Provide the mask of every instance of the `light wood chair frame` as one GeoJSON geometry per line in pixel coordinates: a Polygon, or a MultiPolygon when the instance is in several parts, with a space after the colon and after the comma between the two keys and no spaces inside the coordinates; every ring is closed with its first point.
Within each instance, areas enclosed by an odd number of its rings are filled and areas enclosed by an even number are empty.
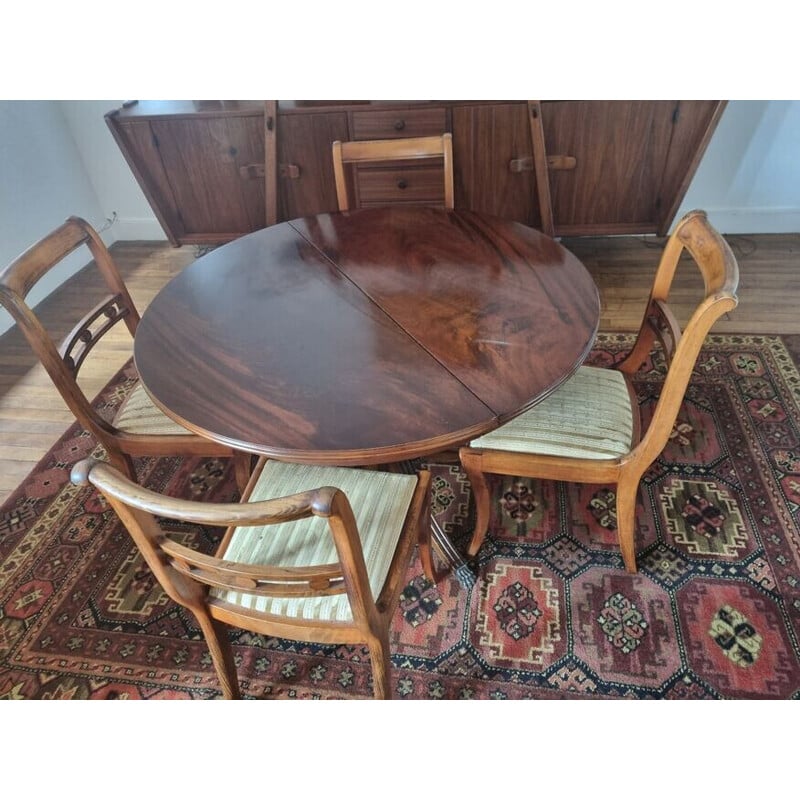
{"type": "Polygon", "coordinates": [[[268,459],[261,458],[239,503],[207,503],[166,497],[135,484],[108,463],[86,458],[72,469],[72,482],[81,486],[92,485],[103,494],[126,527],[149,567],[169,597],[192,612],[203,631],[225,699],[237,699],[241,696],[233,655],[225,625],[265,635],[318,643],[366,644],[370,652],[375,699],[391,698],[389,631],[416,544],[426,576],[435,583],[430,544],[430,472],[419,471],[418,480],[384,586],[377,599],[372,595],[355,517],[346,494],[335,487],[323,487],[271,500],[247,502],[268,459]],[[313,515],[327,519],[339,558],[338,562],[305,567],[255,566],[221,559],[237,526],[259,526],[299,520],[313,515]],[[300,619],[270,614],[221,601],[209,594],[210,587],[268,597],[315,597],[346,593],[352,610],[352,623],[300,619]],[[205,555],[169,539],[154,516],[203,525],[228,526],[215,556],[205,555]]]}
{"type": "Polygon", "coordinates": [[[340,211],[346,211],[351,209],[345,166],[394,161],[414,161],[428,159],[441,159],[443,163],[444,189],[444,208],[454,209],[454,188],[452,142],[452,134],[446,133],[440,136],[416,137],[380,140],[333,142],[332,148],[334,172],[338,206],[340,211]]]}
{"type": "Polygon", "coordinates": [[[251,456],[194,434],[137,434],[118,429],[95,410],[78,383],[78,372],[85,359],[100,339],[121,320],[134,337],[140,316],[109,251],[94,228],[83,219],[73,216],[29,248],[0,273],[0,302],[10,313],[72,413],[106,450],[110,461],[132,479],[136,477],[132,456],[205,456],[234,458],[237,483],[242,490],[249,479],[251,456]],[[110,293],[82,318],[59,345],[52,338],[35,312],[25,301],[29,292],[46,273],[73,252],[86,245],[110,293]]]}
{"type": "Polygon", "coordinates": [[[736,308],[739,275],[737,262],[728,244],[709,223],[705,212],[697,210],[688,213],[678,223],[663,252],[640,329],[631,351],[615,368],[623,373],[628,389],[634,420],[633,442],[629,452],[615,459],[598,460],[505,451],[467,446],[460,449],[460,461],[471,483],[476,505],[476,523],[467,553],[472,558],[478,553],[488,529],[491,502],[486,473],[565,481],[616,485],[617,530],[624,563],[628,572],[636,572],[635,533],[636,498],[641,477],[667,444],[703,343],[710,329],[719,317],[736,308]],[[682,331],[667,301],[677,266],[684,250],[692,256],[704,279],[704,297],[682,331]],[[669,368],[652,418],[643,434],[636,393],[631,380],[645,362],[656,342],[660,344],[669,368]]]}

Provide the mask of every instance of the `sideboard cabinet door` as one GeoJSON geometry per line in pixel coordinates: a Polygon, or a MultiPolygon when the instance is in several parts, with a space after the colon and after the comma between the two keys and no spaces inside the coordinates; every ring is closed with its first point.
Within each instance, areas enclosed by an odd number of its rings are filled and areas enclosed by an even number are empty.
{"type": "Polygon", "coordinates": [[[163,167],[170,184],[183,231],[182,242],[224,241],[235,238],[264,226],[265,213],[264,198],[264,181],[249,170],[250,166],[264,163],[264,144],[263,115],[256,116],[200,117],[193,119],[152,119],[151,125],[163,167]]]}
{"type": "Polygon", "coordinates": [[[278,173],[279,218],[285,220],[319,213],[338,211],[332,156],[332,143],[337,140],[346,141],[348,137],[347,115],[343,112],[311,114],[287,114],[279,117],[277,142],[278,158],[278,173]]]}
{"type": "Polygon", "coordinates": [[[537,227],[541,226],[534,173],[532,169],[532,146],[527,104],[511,103],[469,105],[456,105],[452,110],[452,118],[455,206],[510,219],[537,227]],[[530,167],[514,170],[513,164],[529,163],[530,167]]]}
{"type": "Polygon", "coordinates": [[[202,244],[228,241],[264,226],[265,208],[263,171],[264,157],[264,132],[263,111],[251,113],[158,114],[130,116],[111,113],[106,116],[109,127],[172,244],[202,244]]]}
{"type": "Polygon", "coordinates": [[[555,232],[560,235],[663,233],[669,225],[722,110],[718,101],[543,101],[541,110],[547,156],[566,156],[575,162],[569,169],[551,168],[549,173],[555,232]]]}

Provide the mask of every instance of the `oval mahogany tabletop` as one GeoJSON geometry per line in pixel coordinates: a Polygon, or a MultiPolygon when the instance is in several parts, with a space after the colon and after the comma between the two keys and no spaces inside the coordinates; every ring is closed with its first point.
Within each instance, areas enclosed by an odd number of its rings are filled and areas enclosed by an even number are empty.
{"type": "Polygon", "coordinates": [[[596,284],[579,260],[554,240],[522,224],[465,211],[410,206],[362,210],[297,219],[254,232],[202,256],[166,285],[149,305],[136,331],[134,360],[147,393],[166,414],[194,432],[237,448],[292,461],[348,465],[387,463],[425,455],[464,443],[535,405],[575,371],[590,351],[599,321],[600,306],[596,284]]]}

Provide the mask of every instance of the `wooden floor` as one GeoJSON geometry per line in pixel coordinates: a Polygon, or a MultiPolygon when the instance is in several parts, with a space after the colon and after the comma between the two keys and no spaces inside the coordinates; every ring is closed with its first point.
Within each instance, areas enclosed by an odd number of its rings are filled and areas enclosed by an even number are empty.
{"type": "MultiPolygon", "coordinates": [[[[0,502],[6,499],[74,420],[18,331],[14,328],[0,337],[0,502]]],[[[722,333],[800,333],[800,234],[727,237],[740,265],[740,305],[732,315],[719,321],[713,330],[722,333]]],[[[637,331],[663,241],[652,237],[599,237],[562,240],[585,264],[599,285],[602,304],[601,330],[637,331]]],[[[198,252],[192,247],[173,248],[167,243],[125,242],[114,245],[112,252],[141,313],[158,291],[170,279],[196,258],[198,252]]],[[[71,330],[80,315],[99,301],[103,294],[96,272],[91,267],[78,274],[46,299],[38,309],[49,330],[61,337],[71,330]]],[[[88,395],[94,397],[130,355],[130,340],[121,324],[113,330],[108,346],[96,348],[81,370],[81,383],[88,395]]],[[[690,268],[679,272],[671,298],[682,323],[687,317],[702,286],[698,273],[690,268]]]]}

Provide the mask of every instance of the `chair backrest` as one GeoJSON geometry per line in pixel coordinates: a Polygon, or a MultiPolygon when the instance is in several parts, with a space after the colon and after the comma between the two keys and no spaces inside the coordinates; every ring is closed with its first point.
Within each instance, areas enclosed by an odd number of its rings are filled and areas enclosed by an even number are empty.
{"type": "Polygon", "coordinates": [[[127,528],[143,557],[165,591],[174,601],[193,610],[200,610],[206,606],[207,587],[268,597],[314,597],[348,593],[354,623],[365,627],[374,603],[355,519],[348,498],[339,488],[324,487],[272,500],[236,503],[210,503],[175,499],[146,489],[131,481],[109,464],[95,459],[86,459],[73,466],[71,480],[78,485],[92,485],[102,493],[127,528]],[[315,516],[327,518],[339,559],[336,563],[296,567],[243,564],[200,553],[170,539],[156,520],[156,516],[195,524],[227,527],[221,546],[225,546],[236,527],[271,525],[315,516]]]}
{"type": "Polygon", "coordinates": [[[0,273],[0,302],[9,312],[26,338],[68,406],[80,422],[105,444],[107,436],[115,436],[115,430],[94,409],[76,381],[78,372],[86,357],[98,341],[122,319],[132,337],[139,322],[139,315],[111,256],[97,232],[83,219],[72,217],[28,249],[0,273]],[[70,254],[86,245],[107,286],[109,294],[84,316],[58,345],[25,300],[29,292],[44,275],[70,254]]]}
{"type": "Polygon", "coordinates": [[[656,342],[660,344],[668,369],[656,409],[646,432],[633,454],[647,464],[660,453],[669,437],[706,335],[719,317],[735,308],[738,303],[737,294],[739,275],[737,262],[727,242],[709,223],[704,211],[695,210],[688,213],[679,221],[667,242],[660,261],[639,333],[633,348],[618,368],[627,373],[635,373],[646,360],[656,342]],[[678,263],[684,251],[689,252],[704,280],[704,295],[683,330],[667,301],[678,263]]]}
{"type": "Polygon", "coordinates": [[[449,132],[439,136],[364,141],[334,142],[332,147],[334,171],[338,205],[341,212],[351,209],[345,165],[351,164],[358,166],[372,163],[402,161],[416,161],[426,159],[437,159],[443,162],[444,194],[444,207],[450,209],[454,208],[454,196],[452,136],[449,132]]]}

